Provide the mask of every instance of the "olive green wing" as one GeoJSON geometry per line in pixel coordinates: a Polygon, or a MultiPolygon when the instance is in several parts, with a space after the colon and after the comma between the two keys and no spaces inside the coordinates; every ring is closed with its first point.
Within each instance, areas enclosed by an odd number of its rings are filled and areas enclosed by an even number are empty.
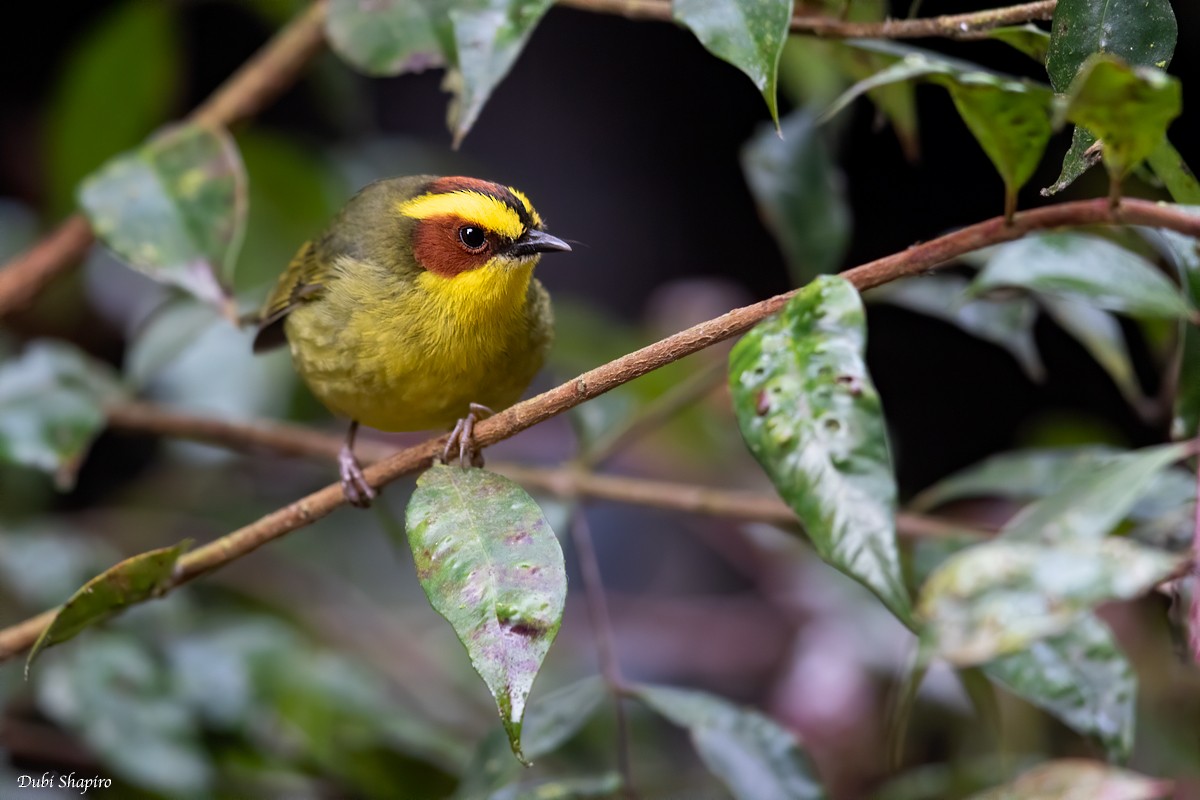
{"type": "Polygon", "coordinates": [[[300,304],[317,296],[328,278],[329,266],[326,258],[322,257],[320,248],[313,242],[306,242],[298,251],[280,277],[276,285],[266,300],[258,316],[257,331],[253,344],[253,352],[260,353],[282,345],[286,342],[284,331],[284,322],[287,314],[300,304]]]}

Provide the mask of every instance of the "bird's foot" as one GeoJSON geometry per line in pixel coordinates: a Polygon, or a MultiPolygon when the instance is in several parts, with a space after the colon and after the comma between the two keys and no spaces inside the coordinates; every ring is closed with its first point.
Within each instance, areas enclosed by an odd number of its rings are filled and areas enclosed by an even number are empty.
{"type": "Polygon", "coordinates": [[[338,455],[338,460],[340,480],[343,492],[348,502],[353,505],[360,508],[366,508],[370,507],[372,499],[377,496],[377,491],[369,485],[360,465],[354,455],[351,445],[344,444],[338,455]]]}
{"type": "Polygon", "coordinates": [[[470,403],[468,414],[457,421],[446,442],[441,459],[443,464],[449,464],[456,449],[459,465],[464,469],[469,466],[484,467],[482,451],[474,437],[474,427],[477,422],[495,414],[492,409],[477,403],[470,403]]]}

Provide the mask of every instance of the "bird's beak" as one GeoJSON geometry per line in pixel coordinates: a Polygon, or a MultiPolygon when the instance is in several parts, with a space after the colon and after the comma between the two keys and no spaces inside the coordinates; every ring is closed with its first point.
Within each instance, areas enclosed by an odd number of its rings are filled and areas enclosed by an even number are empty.
{"type": "Polygon", "coordinates": [[[506,252],[513,256],[524,256],[554,251],[569,252],[573,249],[564,241],[542,231],[530,229],[510,245],[506,252]]]}

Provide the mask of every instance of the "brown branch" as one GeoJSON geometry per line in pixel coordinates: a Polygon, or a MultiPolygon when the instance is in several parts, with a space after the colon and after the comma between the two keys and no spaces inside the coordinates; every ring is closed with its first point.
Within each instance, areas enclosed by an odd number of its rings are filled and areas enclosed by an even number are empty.
{"type": "MultiPolygon", "coordinates": [[[[861,291],[901,278],[918,275],[976,249],[1016,239],[1032,231],[1074,225],[1127,224],[1166,228],[1200,238],[1200,217],[1166,205],[1138,200],[1126,200],[1113,210],[1105,198],[1059,204],[1023,212],[1007,223],[1002,216],[976,224],[845,272],[843,276],[861,291]]],[[[479,446],[491,445],[663,366],[742,333],[782,307],[799,289],[739,308],[668,337],[594,369],[566,383],[496,414],[478,424],[474,432],[479,446]]],[[[269,542],[328,515],[346,502],[339,484],[332,484],[183,556],[177,565],[177,586],[246,555],[269,542]]],[[[445,434],[397,452],[364,470],[367,481],[376,489],[429,465],[445,445],[445,434]]],[[[0,661],[28,647],[54,615],[49,612],[0,632],[0,661]]]]}
{"type": "MultiPolygon", "coordinates": [[[[187,120],[214,125],[227,126],[254,115],[294,83],[305,66],[322,49],[324,37],[325,0],[318,0],[275,35],[262,49],[246,62],[202,104],[193,111],[187,120]]],[[[12,258],[0,272],[0,318],[26,307],[55,278],[81,260],[95,239],[90,224],[82,214],[76,212],[32,248],[12,258]]]]}
{"type": "MultiPolygon", "coordinates": [[[[911,19],[891,19],[873,23],[850,22],[835,17],[803,14],[793,16],[790,27],[791,32],[831,38],[871,38],[894,39],[929,38],[977,39],[995,27],[1052,19],[1058,0],[1041,0],[1013,6],[945,16],[911,19]]],[[[671,21],[673,17],[670,0],[558,0],[559,5],[581,10],[618,15],[633,19],[671,21]]]]}

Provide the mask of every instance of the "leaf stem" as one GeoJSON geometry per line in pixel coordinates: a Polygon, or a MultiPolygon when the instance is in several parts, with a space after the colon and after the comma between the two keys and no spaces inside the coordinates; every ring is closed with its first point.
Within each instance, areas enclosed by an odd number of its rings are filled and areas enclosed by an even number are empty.
{"type": "MultiPolygon", "coordinates": [[[[323,48],[326,0],[317,0],[282,29],[208,98],[189,115],[188,121],[225,127],[256,114],[293,84],[306,66],[323,48]]],[[[95,239],[86,217],[76,212],[30,249],[10,259],[0,272],[0,318],[27,306],[54,278],[79,262],[95,239]]]]}
{"type": "MultiPolygon", "coordinates": [[[[859,291],[932,270],[964,254],[986,246],[1015,240],[1033,231],[1066,226],[1124,224],[1166,228],[1200,238],[1200,215],[1148,201],[1125,199],[1117,216],[1104,198],[1058,204],[1022,212],[1008,224],[1002,216],[983,221],[842,273],[859,291]]],[[[795,295],[795,290],[733,310],[616,359],[482,421],[475,429],[476,442],[482,447],[498,442],[656,369],[742,333],[784,306],[795,295]]],[[[347,503],[339,483],[333,483],[181,557],[177,586],[226,565],[273,540],[314,523],[347,503]]],[[[399,451],[365,470],[367,480],[375,489],[428,466],[443,449],[447,437],[443,435],[399,451]]],[[[52,610],[0,631],[0,662],[29,647],[53,617],[52,610]]]]}

